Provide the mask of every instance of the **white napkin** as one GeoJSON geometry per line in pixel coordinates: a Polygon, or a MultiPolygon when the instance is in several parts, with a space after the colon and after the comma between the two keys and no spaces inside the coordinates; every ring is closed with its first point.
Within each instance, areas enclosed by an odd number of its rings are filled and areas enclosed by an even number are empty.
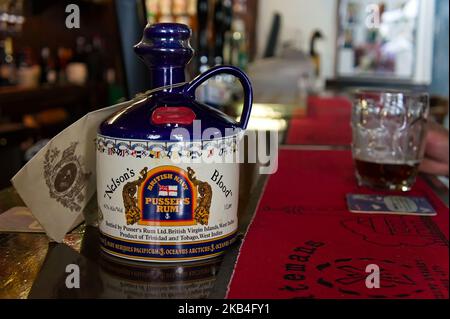
{"type": "Polygon", "coordinates": [[[101,122],[115,112],[140,102],[156,91],[170,89],[186,85],[186,81],[150,90],[138,94],[131,100],[91,112],[80,119],[58,134],[29,161],[11,180],[22,199],[43,228],[49,237],[57,242],[62,242],[66,234],[84,220],[83,210],[96,191],[96,138],[97,130],[101,122]]]}
{"type": "Polygon", "coordinates": [[[83,210],[96,190],[96,152],[95,141],[98,127],[103,120],[113,113],[133,103],[134,99],[89,113],[62,131],[44,147],[10,180],[25,203],[45,230],[48,236],[57,242],[62,242],[66,233],[83,221],[83,210]]]}

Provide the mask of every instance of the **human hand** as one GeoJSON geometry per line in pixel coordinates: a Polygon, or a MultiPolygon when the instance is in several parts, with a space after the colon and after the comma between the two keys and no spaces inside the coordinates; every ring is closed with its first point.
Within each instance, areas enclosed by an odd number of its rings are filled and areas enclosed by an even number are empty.
{"type": "Polygon", "coordinates": [[[429,122],[428,127],[428,131],[425,140],[425,156],[419,168],[422,172],[434,175],[443,176],[449,176],[449,131],[440,125],[434,122],[429,122]]]}

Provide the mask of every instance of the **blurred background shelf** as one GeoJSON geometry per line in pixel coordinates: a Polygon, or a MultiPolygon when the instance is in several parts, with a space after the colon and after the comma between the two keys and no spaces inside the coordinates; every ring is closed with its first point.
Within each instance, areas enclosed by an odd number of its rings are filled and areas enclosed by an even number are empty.
{"type": "Polygon", "coordinates": [[[64,107],[75,108],[79,107],[88,110],[87,106],[89,99],[89,93],[90,89],[87,86],[69,85],[51,85],[32,88],[12,87],[0,87],[0,107],[2,116],[15,115],[21,115],[24,113],[40,111],[47,108],[58,107],[64,107]]]}
{"type": "Polygon", "coordinates": [[[0,176],[0,188],[8,185],[9,178],[22,166],[31,155],[35,153],[42,144],[88,112],[92,110],[92,106],[98,105],[107,106],[107,88],[105,84],[86,85],[82,86],[67,84],[65,85],[46,85],[34,88],[25,88],[13,86],[7,87],[0,87],[0,154],[0,164],[2,168],[0,176]]]}

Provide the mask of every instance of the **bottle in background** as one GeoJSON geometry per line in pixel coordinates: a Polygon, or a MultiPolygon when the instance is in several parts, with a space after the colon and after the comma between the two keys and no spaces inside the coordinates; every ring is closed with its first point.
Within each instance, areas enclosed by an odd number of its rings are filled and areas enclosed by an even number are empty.
{"type": "Polygon", "coordinates": [[[39,65],[33,62],[32,55],[32,51],[30,47],[26,47],[17,54],[17,85],[23,87],[35,87],[39,85],[40,73],[39,65]]]}
{"type": "Polygon", "coordinates": [[[86,49],[86,39],[83,37],[78,37],[76,41],[76,46],[75,53],[72,58],[68,64],[66,70],[66,76],[69,83],[80,85],[84,85],[88,78],[88,70],[86,52],[89,49],[86,49]]]}
{"type": "Polygon", "coordinates": [[[12,85],[16,84],[16,68],[14,58],[13,45],[12,40],[9,36],[2,42],[0,42],[0,85],[12,85]]]}
{"type": "MultiPolygon", "coordinates": [[[[210,79],[197,89],[197,97],[200,101],[216,108],[221,109],[231,104],[235,87],[236,81],[233,76],[226,74],[220,74],[210,79]]],[[[225,34],[231,30],[231,1],[226,1],[218,0],[215,1],[213,23],[214,45],[214,49],[213,51],[214,57],[213,61],[214,65],[220,65],[224,64],[224,50],[225,34]]]]}
{"type": "Polygon", "coordinates": [[[50,49],[47,47],[43,47],[41,50],[39,63],[40,69],[40,81],[39,81],[41,85],[49,83],[49,77],[51,69],[50,60],[50,49]]]}
{"type": "Polygon", "coordinates": [[[17,0],[13,1],[9,1],[9,9],[8,10],[9,12],[7,31],[12,34],[17,34],[21,32],[23,28],[23,25],[25,21],[25,19],[23,15],[23,4],[24,0],[17,0]]]}
{"type": "Polygon", "coordinates": [[[4,45],[4,41],[0,41],[0,86],[3,86],[8,85],[9,81],[6,74],[6,64],[5,60],[6,54],[4,45]]]}
{"type": "Polygon", "coordinates": [[[57,82],[61,84],[65,84],[67,82],[67,78],[66,73],[67,66],[71,59],[73,54],[71,49],[62,47],[58,47],[56,60],[55,69],[57,73],[57,82]]]}
{"type": "Polygon", "coordinates": [[[222,50],[223,62],[225,64],[231,64],[231,60],[232,38],[232,25],[233,17],[232,0],[224,0],[223,3],[223,24],[224,24],[223,28],[224,32],[223,37],[223,46],[222,50]]]}
{"type": "Polygon", "coordinates": [[[208,32],[208,19],[209,7],[208,0],[198,0],[197,3],[198,33],[197,39],[198,61],[197,63],[198,67],[198,72],[201,73],[205,72],[209,67],[209,59],[208,32]]]}
{"type": "Polygon", "coordinates": [[[153,24],[157,22],[159,13],[159,5],[158,7],[159,1],[157,0],[146,0],[145,3],[147,19],[147,21],[149,24],[153,24]]]}
{"type": "Polygon", "coordinates": [[[8,30],[8,12],[9,14],[8,2],[6,1],[0,1],[0,33],[6,33],[8,30]]]}
{"type": "Polygon", "coordinates": [[[172,0],[160,0],[159,3],[160,14],[159,21],[157,22],[164,23],[171,23],[175,20],[172,14],[172,0]]]}
{"type": "Polygon", "coordinates": [[[244,70],[247,68],[248,62],[248,55],[247,51],[246,36],[245,23],[240,17],[236,17],[232,24],[233,35],[232,36],[232,47],[231,60],[232,64],[237,66],[244,70]]]}
{"type": "Polygon", "coordinates": [[[224,30],[225,26],[224,15],[224,7],[221,0],[215,2],[214,11],[213,23],[214,41],[214,65],[219,65],[223,64],[223,54],[224,34],[226,30],[224,30]]]}
{"type": "Polygon", "coordinates": [[[94,36],[92,40],[92,50],[87,56],[87,60],[89,79],[92,82],[100,82],[104,81],[105,74],[104,57],[104,52],[103,43],[102,39],[98,36],[94,36]]]}
{"type": "Polygon", "coordinates": [[[116,77],[115,70],[112,68],[108,68],[106,72],[106,80],[108,84],[108,103],[109,105],[113,105],[123,101],[125,98],[125,94],[122,86],[118,85],[116,81],[116,77]]]}

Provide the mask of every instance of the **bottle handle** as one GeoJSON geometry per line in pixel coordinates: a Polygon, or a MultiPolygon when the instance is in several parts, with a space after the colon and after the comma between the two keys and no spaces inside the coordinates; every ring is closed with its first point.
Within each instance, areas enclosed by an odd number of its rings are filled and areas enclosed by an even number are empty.
{"type": "Polygon", "coordinates": [[[185,90],[185,94],[189,95],[190,97],[195,98],[195,91],[199,86],[210,78],[215,76],[219,74],[229,74],[235,76],[240,82],[243,88],[244,92],[244,105],[242,113],[239,122],[239,128],[246,129],[249,120],[253,99],[253,92],[250,81],[248,77],[243,71],[236,67],[232,66],[216,66],[206,71],[198,76],[190,82],[187,86],[185,90]]]}

